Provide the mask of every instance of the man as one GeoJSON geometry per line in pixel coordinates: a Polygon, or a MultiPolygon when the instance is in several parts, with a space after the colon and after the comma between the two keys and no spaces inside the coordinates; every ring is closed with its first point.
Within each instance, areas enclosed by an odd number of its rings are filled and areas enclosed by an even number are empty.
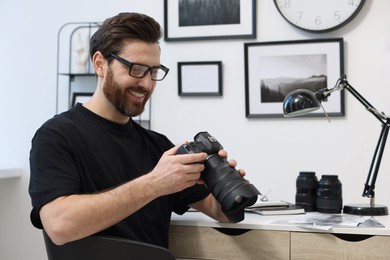
{"type": "MultiPolygon", "coordinates": [[[[122,13],[105,21],[91,39],[90,46],[90,54],[97,77],[96,91],[90,100],[83,104],[78,104],[69,110],[49,120],[38,129],[32,141],[30,156],[31,176],[29,190],[33,205],[31,220],[34,226],[45,230],[54,243],[59,245],[97,233],[123,237],[167,247],[170,217],[172,212],[182,214],[192,207],[221,222],[228,222],[227,218],[222,212],[218,203],[202,183],[200,173],[205,169],[202,163],[207,157],[206,153],[176,155],[177,148],[163,135],[143,128],[131,119],[142,112],[158,81],[164,79],[169,69],[160,64],[160,48],[158,42],[162,35],[161,26],[153,19],[145,15],[134,13],[122,13]]],[[[219,156],[227,157],[226,151],[220,151],[219,156]]],[[[230,160],[229,164],[235,168],[235,160],[230,160]]]]}

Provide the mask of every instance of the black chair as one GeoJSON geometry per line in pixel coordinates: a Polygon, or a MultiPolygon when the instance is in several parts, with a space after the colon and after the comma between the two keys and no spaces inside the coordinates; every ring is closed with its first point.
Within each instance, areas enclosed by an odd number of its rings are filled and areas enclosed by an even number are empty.
{"type": "Polygon", "coordinates": [[[65,244],[60,246],[54,244],[44,230],[43,232],[44,240],[48,257],[48,260],[131,260],[135,259],[144,260],[174,260],[175,258],[169,250],[165,248],[149,244],[122,238],[98,236],[92,236],[65,244]]]}

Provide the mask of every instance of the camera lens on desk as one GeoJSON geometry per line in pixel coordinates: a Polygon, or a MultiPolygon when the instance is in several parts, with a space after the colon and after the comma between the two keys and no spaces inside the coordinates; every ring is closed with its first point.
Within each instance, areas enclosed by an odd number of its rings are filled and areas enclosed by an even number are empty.
{"type": "Polygon", "coordinates": [[[337,175],[323,175],[318,185],[317,194],[317,208],[318,212],[325,213],[341,213],[342,205],[343,204],[342,199],[342,185],[339,180],[337,175]]]}
{"type": "Polygon", "coordinates": [[[297,178],[296,183],[296,191],[295,204],[304,208],[306,212],[312,212],[317,210],[316,203],[317,196],[316,198],[316,196],[318,184],[318,180],[315,174],[315,172],[303,171],[302,170],[297,178]]]}

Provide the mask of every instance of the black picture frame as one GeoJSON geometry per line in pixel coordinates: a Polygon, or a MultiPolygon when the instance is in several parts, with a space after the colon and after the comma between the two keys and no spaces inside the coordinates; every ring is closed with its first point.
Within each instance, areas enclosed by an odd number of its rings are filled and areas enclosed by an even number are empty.
{"type": "Polygon", "coordinates": [[[207,40],[216,39],[249,38],[256,38],[256,0],[203,0],[199,1],[181,0],[164,0],[164,41],[171,41],[207,40]]]}
{"type": "MultiPolygon", "coordinates": [[[[287,41],[244,43],[245,75],[245,88],[246,118],[284,117],[283,114],[282,104],[285,96],[292,91],[299,88],[303,88],[315,91],[325,87],[332,88],[337,80],[344,72],[344,55],[343,38],[330,38],[328,39],[305,40],[287,41]]],[[[327,114],[331,116],[344,116],[344,91],[339,91],[332,94],[332,98],[322,104],[327,114]]],[[[305,115],[305,117],[316,117],[327,116],[322,110],[318,110],[305,115]]]]}
{"type": "Polygon", "coordinates": [[[90,98],[91,98],[94,93],[88,92],[73,92],[72,96],[72,100],[71,105],[72,107],[76,105],[78,103],[83,103],[89,99],[90,98]]]}
{"type": "Polygon", "coordinates": [[[198,61],[196,62],[178,62],[178,96],[222,96],[222,61],[198,61]]]}

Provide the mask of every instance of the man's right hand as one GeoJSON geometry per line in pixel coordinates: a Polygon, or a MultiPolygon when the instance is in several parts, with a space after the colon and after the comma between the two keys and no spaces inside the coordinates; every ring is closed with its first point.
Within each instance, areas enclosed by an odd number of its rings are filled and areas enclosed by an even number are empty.
{"type": "Polygon", "coordinates": [[[156,189],[160,192],[159,196],[165,195],[181,191],[198,183],[203,183],[200,177],[201,173],[204,169],[203,161],[207,159],[207,153],[176,154],[176,153],[180,146],[178,145],[165,152],[160,159],[158,163],[150,174],[150,177],[153,177],[153,182],[156,183],[156,189]]]}

